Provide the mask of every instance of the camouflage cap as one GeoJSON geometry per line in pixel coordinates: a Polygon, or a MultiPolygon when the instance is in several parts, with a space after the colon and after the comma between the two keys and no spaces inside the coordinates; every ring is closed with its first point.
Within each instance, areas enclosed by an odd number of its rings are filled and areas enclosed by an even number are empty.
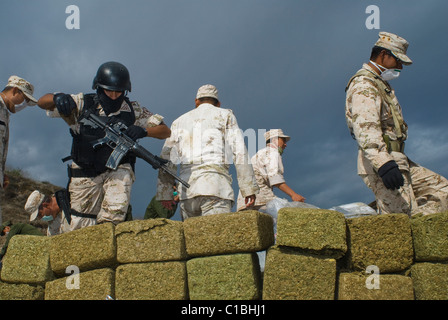
{"type": "Polygon", "coordinates": [[[30,215],[30,221],[34,221],[36,220],[38,215],[39,207],[42,203],[45,197],[45,195],[37,190],[36,190],[32,192],[28,198],[24,208],[30,215]]]}
{"type": "Polygon", "coordinates": [[[24,79],[14,75],[8,79],[7,87],[15,87],[21,90],[24,94],[30,101],[29,105],[35,104],[37,103],[37,99],[33,97],[34,87],[33,85],[24,79]]]}
{"type": "Polygon", "coordinates": [[[211,97],[217,99],[215,100],[219,100],[218,97],[218,92],[217,88],[214,85],[208,84],[201,86],[198,90],[196,97],[196,99],[197,99],[205,97],[211,97]]]}
{"type": "Polygon", "coordinates": [[[264,134],[265,140],[266,141],[267,141],[273,138],[278,137],[285,138],[287,142],[288,141],[290,140],[290,136],[285,135],[282,130],[283,129],[272,129],[264,134]]]}
{"type": "Polygon", "coordinates": [[[406,54],[409,43],[405,39],[398,36],[392,33],[386,32],[379,32],[379,38],[375,44],[377,46],[390,50],[397,58],[401,60],[403,64],[408,65],[412,64],[412,61],[406,54]]]}

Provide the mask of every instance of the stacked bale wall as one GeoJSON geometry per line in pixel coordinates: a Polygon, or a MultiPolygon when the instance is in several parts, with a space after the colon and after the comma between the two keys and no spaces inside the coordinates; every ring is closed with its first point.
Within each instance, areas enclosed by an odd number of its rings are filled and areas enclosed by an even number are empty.
{"type": "Polygon", "coordinates": [[[403,214],[379,215],[348,219],[341,213],[330,210],[316,209],[284,208],[278,211],[277,236],[275,240],[272,219],[269,215],[255,211],[248,211],[191,218],[183,222],[164,219],[138,220],[117,224],[102,224],[51,237],[16,235],[11,239],[1,270],[0,299],[37,300],[102,300],[106,299],[131,300],[331,300],[448,300],[448,212],[410,218],[403,214]],[[261,273],[258,252],[266,250],[266,260],[261,273]]]}

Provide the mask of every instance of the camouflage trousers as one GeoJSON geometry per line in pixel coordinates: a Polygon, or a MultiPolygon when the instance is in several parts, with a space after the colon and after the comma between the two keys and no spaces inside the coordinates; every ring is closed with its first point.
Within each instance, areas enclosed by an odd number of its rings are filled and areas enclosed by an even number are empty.
{"type": "Polygon", "coordinates": [[[408,170],[404,170],[399,166],[404,178],[404,186],[397,190],[388,190],[384,185],[381,178],[375,174],[360,175],[367,186],[372,190],[375,195],[379,213],[405,213],[411,216],[420,212],[425,215],[433,213],[442,212],[448,210],[448,180],[440,175],[409,160],[408,170]]]}
{"type": "Polygon", "coordinates": [[[202,216],[214,214],[227,213],[231,212],[231,209],[234,201],[213,196],[198,196],[190,199],[181,200],[179,204],[181,215],[183,221],[191,217],[202,216]]]}
{"type": "MultiPolygon", "coordinates": [[[[71,208],[77,212],[96,215],[96,219],[76,216],[72,215],[72,220],[69,229],[73,230],[103,222],[110,222],[117,224],[125,220],[130,202],[132,184],[135,180],[135,176],[130,164],[122,164],[115,170],[109,170],[95,177],[85,177],[71,178],[69,188],[71,203],[71,208]]],[[[71,168],[80,168],[74,162],[71,168]]]]}

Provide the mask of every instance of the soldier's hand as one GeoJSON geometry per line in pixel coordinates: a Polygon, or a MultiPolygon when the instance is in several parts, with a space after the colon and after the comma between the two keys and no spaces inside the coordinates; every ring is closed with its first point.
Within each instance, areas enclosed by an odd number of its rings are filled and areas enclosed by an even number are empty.
{"type": "Polygon", "coordinates": [[[386,163],[382,166],[379,168],[378,173],[382,179],[383,182],[387,189],[392,190],[398,189],[402,186],[404,185],[404,179],[402,174],[400,171],[398,166],[396,162],[392,160],[386,163]]]}
{"type": "Polygon", "coordinates": [[[140,138],[146,137],[148,133],[147,133],[146,129],[143,128],[139,126],[133,125],[132,125],[128,127],[128,128],[125,132],[125,134],[133,140],[135,141],[140,138]]]}
{"type": "Polygon", "coordinates": [[[252,207],[255,203],[256,196],[255,195],[252,195],[245,197],[245,201],[246,207],[252,207]]]}
{"type": "Polygon", "coordinates": [[[76,104],[71,95],[62,93],[58,93],[53,96],[53,102],[54,102],[59,113],[60,114],[65,116],[69,116],[74,109],[76,108],[76,104]]]}

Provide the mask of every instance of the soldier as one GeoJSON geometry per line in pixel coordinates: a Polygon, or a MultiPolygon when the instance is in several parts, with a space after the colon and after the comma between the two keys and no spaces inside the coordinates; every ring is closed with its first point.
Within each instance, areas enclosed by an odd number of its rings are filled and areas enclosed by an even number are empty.
{"type": "Polygon", "coordinates": [[[409,159],[404,152],[404,143],[408,134],[408,127],[403,118],[402,109],[388,81],[398,78],[404,65],[411,65],[412,61],[406,54],[409,43],[404,39],[394,34],[380,31],[378,40],[372,50],[370,62],[365,64],[350,80],[346,88],[346,121],[352,135],[357,142],[359,150],[358,155],[358,173],[366,184],[375,194],[378,211],[382,213],[404,213],[411,215],[418,213],[428,214],[447,210],[448,180],[441,176],[417,164],[409,159]]]}
{"type": "MultiPolygon", "coordinates": [[[[9,180],[5,172],[5,168],[7,156],[9,139],[9,123],[10,113],[15,113],[20,111],[27,106],[35,105],[38,101],[33,97],[34,87],[27,81],[17,76],[11,76],[8,80],[7,84],[3,91],[0,94],[0,192],[9,185],[9,180]]],[[[1,206],[0,208],[0,224],[2,221],[1,206]]]]}
{"type": "MultiPolygon", "coordinates": [[[[275,198],[273,188],[276,187],[289,196],[290,196],[292,201],[304,202],[305,198],[296,192],[286,184],[284,177],[284,169],[282,159],[282,155],[287,146],[287,142],[290,140],[290,136],[285,135],[281,129],[274,129],[265,133],[266,148],[259,150],[251,159],[255,175],[260,191],[256,199],[255,206],[250,209],[265,211],[267,203],[275,198]]],[[[239,194],[237,204],[237,211],[245,210],[246,206],[240,192],[239,194]]]]}
{"type": "MultiPolygon", "coordinates": [[[[238,126],[236,118],[231,110],[221,108],[216,87],[212,85],[204,85],[199,88],[195,100],[196,108],[183,115],[174,121],[171,127],[172,135],[166,142],[162,150],[161,157],[172,161],[171,169],[175,172],[175,165],[180,164],[180,177],[190,184],[190,188],[186,189],[179,185],[177,189],[179,193],[181,215],[183,220],[196,216],[230,212],[234,202],[234,193],[232,187],[232,179],[229,173],[229,162],[225,155],[227,151],[231,154],[237,173],[238,184],[248,206],[253,205],[258,188],[255,179],[252,166],[248,161],[248,156],[242,133],[238,126]]],[[[160,170],[156,199],[163,202],[166,208],[172,201],[174,196],[172,190],[173,178],[160,170]]]]}
{"type": "Polygon", "coordinates": [[[41,108],[45,109],[50,117],[62,117],[69,126],[73,139],[71,155],[72,163],[69,169],[69,190],[72,210],[91,217],[72,216],[71,226],[72,230],[98,223],[109,222],[116,224],[124,221],[130,204],[131,188],[135,179],[134,172],[135,157],[129,154],[123,158],[116,170],[108,169],[105,165],[112,151],[111,147],[104,145],[94,149],[91,142],[103,137],[105,133],[100,129],[95,129],[79,122],[88,110],[110,121],[119,121],[125,124],[128,128],[125,133],[134,140],[146,137],[164,139],[170,136],[170,130],[163,122],[163,117],[152,113],[137,102],[128,100],[127,93],[131,91],[131,83],[128,69],[119,62],[106,62],[99,67],[93,81],[92,89],[96,90],[96,94],[82,94],[72,95],[61,93],[45,95],[39,99],[38,104],[41,108]]]}
{"type": "Polygon", "coordinates": [[[64,233],[70,231],[70,224],[71,218],[69,204],[67,203],[67,193],[66,189],[61,189],[51,196],[47,196],[39,191],[37,190],[33,191],[28,198],[24,208],[30,215],[30,222],[40,220],[48,222],[47,236],[51,236],[64,233]]]}

